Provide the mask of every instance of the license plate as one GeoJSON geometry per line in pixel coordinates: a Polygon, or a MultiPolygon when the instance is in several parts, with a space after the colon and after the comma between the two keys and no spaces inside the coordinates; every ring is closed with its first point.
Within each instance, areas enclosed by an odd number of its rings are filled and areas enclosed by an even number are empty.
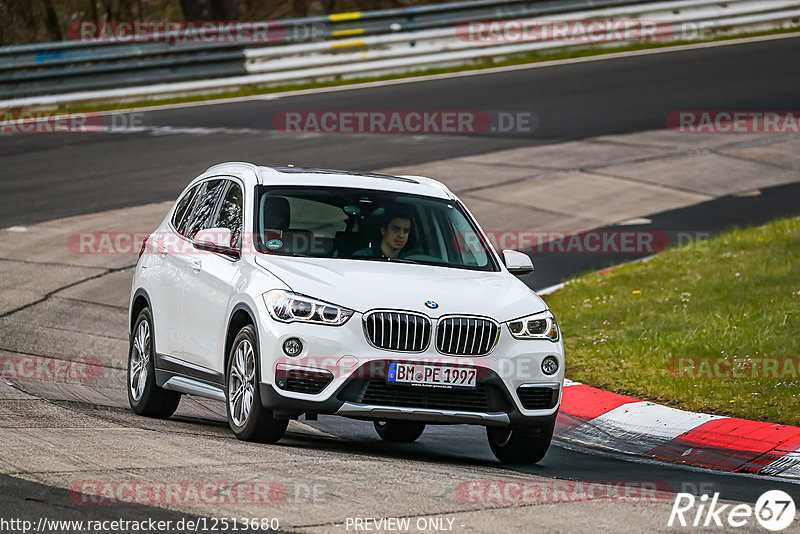
{"type": "Polygon", "coordinates": [[[477,370],[474,368],[401,363],[390,363],[387,380],[389,382],[431,386],[442,386],[475,387],[477,370]]]}

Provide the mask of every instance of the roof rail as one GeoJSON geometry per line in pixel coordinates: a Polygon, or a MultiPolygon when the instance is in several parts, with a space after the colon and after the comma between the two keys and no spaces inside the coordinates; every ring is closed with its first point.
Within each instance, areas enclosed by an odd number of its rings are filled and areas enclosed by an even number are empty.
{"type": "Polygon", "coordinates": [[[429,185],[437,188],[441,190],[452,199],[456,199],[455,195],[446,185],[439,181],[431,178],[417,175],[396,175],[400,178],[414,179],[421,183],[429,185]]]}
{"type": "Polygon", "coordinates": [[[205,173],[209,172],[217,168],[222,167],[233,165],[240,165],[248,168],[252,170],[258,175],[258,166],[254,164],[247,162],[232,161],[230,162],[223,162],[213,165],[207,169],[206,169],[205,173]]]}

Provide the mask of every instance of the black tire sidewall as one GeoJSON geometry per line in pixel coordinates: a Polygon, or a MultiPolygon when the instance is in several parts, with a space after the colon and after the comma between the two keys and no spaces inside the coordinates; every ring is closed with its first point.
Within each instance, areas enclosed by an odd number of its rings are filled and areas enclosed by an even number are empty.
{"type": "Polygon", "coordinates": [[[260,357],[256,339],[255,332],[252,326],[246,324],[238,333],[231,346],[226,367],[225,384],[226,411],[229,424],[231,428],[237,436],[243,435],[245,436],[253,434],[260,418],[262,409],[259,389],[260,375],[259,357],[260,357]],[[246,422],[241,426],[237,426],[234,422],[231,416],[231,410],[229,400],[229,389],[231,370],[234,360],[236,349],[243,340],[249,341],[253,349],[254,357],[254,387],[252,404],[246,422]]]}
{"type": "Polygon", "coordinates": [[[155,368],[154,364],[155,352],[155,340],[152,317],[148,308],[144,308],[139,314],[135,322],[129,344],[129,350],[127,370],[127,382],[126,386],[131,407],[137,414],[143,414],[147,409],[151,397],[156,386],[155,381],[155,368]],[[147,321],[150,332],[150,352],[147,365],[147,377],[145,387],[141,397],[137,402],[133,397],[131,390],[131,361],[134,350],[134,341],[140,325],[143,321],[147,321]]]}
{"type": "Polygon", "coordinates": [[[238,333],[232,344],[226,367],[225,383],[226,412],[230,428],[239,440],[266,443],[274,443],[282,437],[288,425],[288,419],[274,419],[272,411],[262,406],[260,391],[260,354],[255,327],[251,325],[246,325],[238,333]],[[253,399],[250,411],[244,424],[240,426],[235,425],[231,416],[229,400],[229,389],[230,371],[233,364],[236,349],[240,342],[247,339],[253,348],[254,358],[254,384],[253,399]]]}
{"type": "Polygon", "coordinates": [[[509,435],[505,434],[509,428],[486,427],[487,437],[492,453],[503,463],[516,464],[535,464],[543,458],[549,448],[553,435],[556,418],[555,414],[551,420],[540,425],[529,427],[512,427],[509,435]]]}

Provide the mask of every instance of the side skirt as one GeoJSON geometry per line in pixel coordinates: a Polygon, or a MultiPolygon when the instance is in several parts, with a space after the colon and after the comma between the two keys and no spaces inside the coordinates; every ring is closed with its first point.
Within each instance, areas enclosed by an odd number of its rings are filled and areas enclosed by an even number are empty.
{"type": "Polygon", "coordinates": [[[156,354],[155,368],[156,376],[156,384],[160,387],[186,394],[191,394],[215,400],[225,401],[224,379],[222,374],[161,354],[156,354]]]}

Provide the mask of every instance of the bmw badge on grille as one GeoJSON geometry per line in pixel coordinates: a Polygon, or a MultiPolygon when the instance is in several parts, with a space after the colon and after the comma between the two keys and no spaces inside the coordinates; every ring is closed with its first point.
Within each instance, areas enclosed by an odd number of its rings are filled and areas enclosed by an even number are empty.
{"type": "Polygon", "coordinates": [[[438,303],[437,302],[428,300],[430,301],[426,301],[425,304],[428,308],[433,309],[435,309],[439,307],[438,303]]]}

